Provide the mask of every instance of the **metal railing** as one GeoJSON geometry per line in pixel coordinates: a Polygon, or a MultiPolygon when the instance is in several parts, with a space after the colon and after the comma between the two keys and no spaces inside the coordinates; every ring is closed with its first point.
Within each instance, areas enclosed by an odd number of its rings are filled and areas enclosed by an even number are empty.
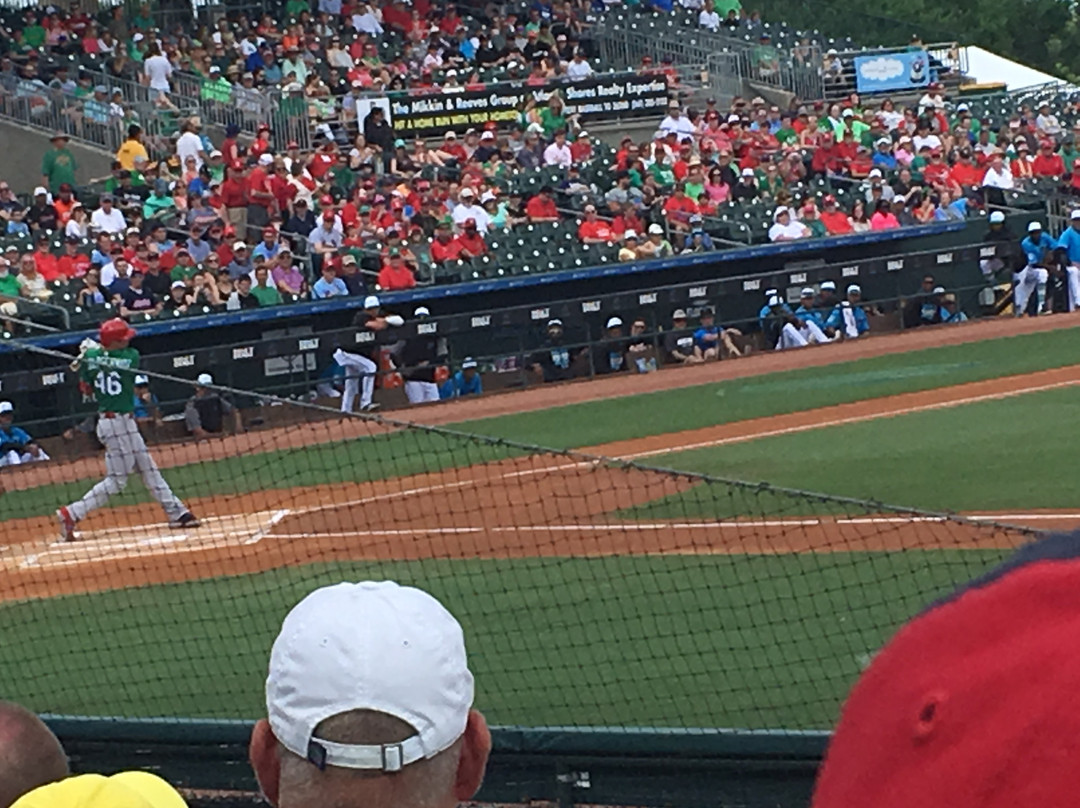
{"type": "Polygon", "coordinates": [[[742,81],[747,80],[772,86],[805,99],[822,98],[821,55],[816,46],[810,46],[810,52],[797,58],[783,49],[773,48],[768,52],[743,40],[701,29],[695,29],[678,25],[638,27],[636,23],[599,23],[596,40],[603,59],[615,65],[636,68],[646,56],[657,62],[667,56],[680,65],[703,66],[708,75],[710,84],[720,95],[733,96],[743,93],[742,81]],[[775,53],[775,60],[767,58],[775,53]]]}

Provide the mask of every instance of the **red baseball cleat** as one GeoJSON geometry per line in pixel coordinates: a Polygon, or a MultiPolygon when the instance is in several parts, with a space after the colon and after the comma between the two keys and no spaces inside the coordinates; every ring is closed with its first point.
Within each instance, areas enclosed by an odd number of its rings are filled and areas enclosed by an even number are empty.
{"type": "Polygon", "coordinates": [[[61,527],[61,540],[65,542],[72,542],[76,541],[75,530],[76,521],[71,515],[66,506],[60,508],[56,513],[56,515],[61,527]]]}

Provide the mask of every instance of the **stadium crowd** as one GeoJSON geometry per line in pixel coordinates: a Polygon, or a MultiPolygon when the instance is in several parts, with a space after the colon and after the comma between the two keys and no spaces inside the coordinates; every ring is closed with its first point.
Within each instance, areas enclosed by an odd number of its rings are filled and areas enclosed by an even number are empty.
{"type": "Polygon", "coordinates": [[[508,256],[493,249],[517,232],[577,236],[574,247],[592,248],[594,260],[636,261],[702,252],[724,246],[711,225],[752,209],[767,217],[761,235],[772,242],[847,234],[963,219],[1001,192],[1036,176],[1075,181],[1062,167],[1080,163],[1074,136],[1047,114],[1018,119],[998,133],[972,119],[962,103],[950,114],[933,87],[919,107],[897,112],[888,100],[864,107],[859,100],[783,112],[759,99],[735,99],[729,110],[686,111],[674,98],[654,137],[640,144],[627,137],[614,149],[596,143],[554,95],[537,119],[500,133],[494,125],[446,135],[438,145],[401,140],[376,107],[349,145],[320,134],[316,148],[304,154],[295,143],[274,144],[266,127],[246,146],[231,132],[214,145],[197,116],[186,120],[171,157],[153,162],[134,123],[99,194],[79,190],[77,161],[60,132],[42,159],[42,180],[26,201],[0,181],[0,211],[9,297],[50,301],[60,285],[71,285],[67,299],[86,306],[112,304],[125,316],[232,310],[299,300],[407,289],[434,281],[465,279],[477,265],[502,267],[508,256]],[[532,178],[533,191],[522,189],[521,177],[532,178]]]}

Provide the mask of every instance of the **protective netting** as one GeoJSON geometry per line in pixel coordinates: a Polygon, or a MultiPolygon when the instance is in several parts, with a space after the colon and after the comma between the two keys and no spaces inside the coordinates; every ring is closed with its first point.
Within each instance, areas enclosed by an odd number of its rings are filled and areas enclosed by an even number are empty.
{"type": "MultiPolygon", "coordinates": [[[[287,610],[312,588],[339,580],[391,579],[421,587],[438,596],[464,624],[480,706],[492,724],[533,726],[827,728],[848,687],[895,627],[935,597],[993,564],[1027,537],[1020,530],[862,502],[684,473],[367,416],[345,418],[316,406],[265,398],[243,434],[151,442],[149,450],[175,494],[202,524],[174,528],[135,472],[125,491],[79,521],[74,542],[62,542],[55,509],[74,502],[105,476],[104,454],[81,433],[51,460],[3,469],[1,496],[0,692],[43,713],[136,717],[253,718],[263,714],[263,682],[270,645],[287,610]]],[[[242,391],[220,391],[226,400],[242,391]]]]}

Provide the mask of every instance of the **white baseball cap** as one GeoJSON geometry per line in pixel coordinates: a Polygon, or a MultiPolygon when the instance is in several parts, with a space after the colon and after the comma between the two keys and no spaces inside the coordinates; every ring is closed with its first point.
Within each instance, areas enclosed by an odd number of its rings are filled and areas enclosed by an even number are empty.
{"type": "Polygon", "coordinates": [[[144,375],[137,375],[134,380],[134,385],[149,385],[149,380],[148,376],[144,375]]]}
{"type": "Polygon", "coordinates": [[[380,302],[378,296],[370,295],[364,298],[363,308],[367,309],[376,308],[380,307],[380,302]]]}
{"type": "Polygon", "coordinates": [[[47,195],[48,193],[47,189],[42,186],[39,186],[34,189],[33,196],[42,195],[47,195]]]}
{"type": "Polygon", "coordinates": [[[607,322],[605,327],[609,329],[622,326],[623,324],[622,320],[617,316],[612,316],[607,322]]]}
{"type": "Polygon", "coordinates": [[[232,248],[234,252],[242,249],[247,250],[248,246],[246,242],[241,240],[235,241],[232,248]]]}
{"type": "Polygon", "coordinates": [[[624,233],[624,239],[638,239],[637,232],[632,229],[627,229],[624,233]]]}
{"type": "Polygon", "coordinates": [[[1042,230],[1042,226],[1040,222],[1036,221],[1029,222],[1028,229],[1027,227],[1028,232],[1034,232],[1042,230]]]}
{"type": "Polygon", "coordinates": [[[180,288],[186,288],[186,284],[181,280],[177,280],[172,283],[170,289],[180,288]]]}
{"type": "Polygon", "coordinates": [[[881,178],[883,175],[880,169],[876,168],[872,168],[867,177],[874,178],[881,178]]]}
{"type": "Polygon", "coordinates": [[[686,319],[687,317],[685,310],[681,309],[676,309],[671,315],[673,320],[686,319]]]}
{"type": "Polygon", "coordinates": [[[861,294],[861,287],[857,284],[852,284],[847,287],[847,294],[852,294],[854,293],[861,294]]]}
{"type": "Polygon", "coordinates": [[[773,295],[768,298],[767,302],[767,306],[771,307],[778,306],[782,304],[781,298],[777,295],[773,295]]]}
{"type": "MultiPolygon", "coordinates": [[[[992,223],[1001,223],[1005,221],[1005,214],[1001,211],[994,211],[990,213],[989,220],[992,223]]],[[[1080,211],[1074,211],[1070,218],[1077,218],[1080,211]]]]}
{"type": "Polygon", "coordinates": [[[9,413],[13,412],[13,404],[9,401],[0,401],[0,414],[5,413],[9,413]]]}
{"type": "Polygon", "coordinates": [[[750,167],[742,169],[741,174],[742,177],[753,177],[755,173],[750,167]]]}
{"type": "Polygon", "coordinates": [[[820,284],[820,289],[825,290],[836,290],[836,283],[830,280],[826,280],[820,284]]]}
{"type": "Polygon", "coordinates": [[[413,315],[415,317],[425,317],[430,316],[430,310],[425,306],[420,306],[415,309],[413,315]]]}
{"type": "Polygon", "coordinates": [[[813,297],[815,293],[813,287],[804,287],[801,291],[800,296],[804,298],[807,297],[813,297]]]}
{"type": "Polygon", "coordinates": [[[269,165],[273,163],[274,159],[273,155],[268,153],[264,153],[259,156],[258,161],[259,165],[269,165]]]}
{"type": "Polygon", "coordinates": [[[474,358],[470,357],[466,357],[463,361],[461,366],[463,370],[464,369],[477,368],[478,364],[474,358]]]}
{"type": "Polygon", "coordinates": [[[648,230],[649,235],[658,234],[663,235],[664,231],[663,227],[659,223],[654,223],[649,225],[648,230]]]}
{"type": "Polygon", "coordinates": [[[450,747],[464,734],[474,695],[474,679],[468,668],[463,632],[459,623],[435,598],[425,592],[388,581],[328,585],[309,594],[287,614],[271,652],[266,688],[267,716],[274,735],[286,749],[316,765],[393,772],[419,760],[431,758],[450,747]],[[399,743],[363,745],[338,743],[316,738],[313,733],[323,720],[356,710],[371,710],[391,715],[415,728],[416,734],[399,743]]]}
{"type": "Polygon", "coordinates": [[[213,385],[213,377],[208,373],[202,373],[197,376],[196,382],[198,385],[202,386],[213,385]]]}

